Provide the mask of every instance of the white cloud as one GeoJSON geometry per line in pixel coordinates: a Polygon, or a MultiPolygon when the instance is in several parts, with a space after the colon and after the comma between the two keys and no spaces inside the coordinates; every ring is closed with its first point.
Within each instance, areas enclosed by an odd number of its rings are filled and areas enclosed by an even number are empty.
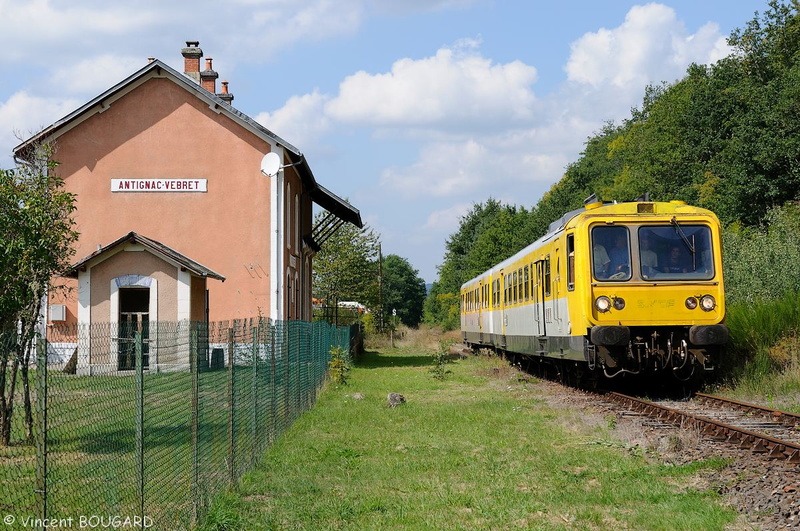
{"type": "Polygon", "coordinates": [[[51,81],[62,90],[71,93],[87,93],[98,94],[117,84],[139,69],[146,65],[146,60],[140,57],[120,56],[107,54],[90,58],[68,67],[55,68],[51,81]]]}
{"type": "Polygon", "coordinates": [[[80,0],[72,2],[56,2],[52,0],[0,0],[0,34],[15,46],[7,46],[0,57],[0,64],[22,63],[48,67],[62,62],[65,69],[73,57],[90,56],[112,47],[124,50],[127,55],[140,55],[143,60],[150,56],[170,58],[175,52],[176,38],[203,38],[201,45],[207,45],[220,56],[243,57],[250,61],[266,61],[278,51],[301,41],[317,41],[336,36],[354,34],[362,24],[365,14],[364,0],[319,0],[241,1],[221,9],[219,1],[200,0],[190,3],[148,2],[124,3],[99,0],[80,0]],[[242,54],[240,50],[252,50],[254,53],[242,54]]]}
{"type": "Polygon", "coordinates": [[[491,151],[474,139],[461,143],[439,143],[427,145],[421,152],[419,160],[411,166],[402,168],[393,167],[384,170],[381,179],[381,184],[407,197],[417,197],[421,195],[439,197],[461,194],[467,195],[472,191],[480,187],[483,182],[491,179],[491,151]]]}
{"type": "Polygon", "coordinates": [[[458,203],[446,209],[433,211],[428,216],[422,228],[425,232],[432,231],[437,233],[437,238],[439,233],[453,233],[458,227],[461,219],[469,212],[472,207],[472,203],[458,203]]]}
{"type": "Polygon", "coordinates": [[[512,125],[527,122],[532,118],[535,99],[531,86],[536,80],[536,69],[517,60],[500,66],[473,51],[474,42],[463,41],[456,48],[440,48],[434,56],[417,60],[407,58],[396,61],[389,73],[371,74],[361,71],[346,78],[341,84],[338,96],[327,103],[325,110],[332,118],[344,122],[381,127],[428,127],[443,129],[470,124],[476,126],[502,121],[512,125]]]}
{"type": "MultiPolygon", "coordinates": [[[[26,139],[52,123],[55,118],[64,116],[76,108],[80,103],[76,100],[52,99],[35,97],[23,91],[13,94],[5,103],[0,103],[0,145],[12,148],[21,142],[20,138],[26,139]]],[[[0,162],[0,167],[12,167],[11,158],[0,162]]],[[[11,157],[10,149],[1,155],[11,157]]]]}
{"type": "Polygon", "coordinates": [[[5,62],[17,61],[22,59],[41,64],[51,61],[68,50],[73,52],[75,44],[79,46],[83,43],[97,43],[98,38],[128,35],[154,23],[157,19],[155,9],[148,10],[137,7],[128,7],[128,3],[104,2],[98,5],[87,4],[79,5],[69,2],[63,5],[54,4],[49,0],[34,0],[23,2],[12,0],[0,0],[0,30],[7,42],[13,42],[14,46],[5,46],[0,61],[5,62]],[[69,42],[69,46],[64,46],[64,42],[69,42]]]}
{"type": "Polygon", "coordinates": [[[639,92],[647,83],[670,82],[682,77],[691,62],[710,63],[728,54],[728,49],[715,24],[706,24],[695,35],[690,35],[672,8],[655,3],[642,6],[634,6],[627,14],[623,23],[615,29],[601,29],[593,33],[587,33],[571,45],[571,55],[565,68],[569,80],[597,87],[608,85],[630,92],[632,88],[639,92]]]}
{"type": "Polygon", "coordinates": [[[255,116],[255,120],[288,142],[296,146],[308,146],[329,130],[330,126],[330,119],[324,114],[323,109],[325,103],[329,98],[316,90],[312,93],[290,98],[283,107],[272,113],[262,112],[255,116]]]}

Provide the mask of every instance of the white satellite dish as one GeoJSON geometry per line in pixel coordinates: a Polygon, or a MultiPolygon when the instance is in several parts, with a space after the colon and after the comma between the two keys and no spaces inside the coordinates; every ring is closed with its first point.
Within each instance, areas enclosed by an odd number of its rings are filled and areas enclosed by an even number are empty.
{"type": "Polygon", "coordinates": [[[282,162],[280,157],[277,153],[273,152],[269,152],[262,158],[261,165],[261,173],[268,177],[275,177],[282,166],[281,163],[282,162]]]}

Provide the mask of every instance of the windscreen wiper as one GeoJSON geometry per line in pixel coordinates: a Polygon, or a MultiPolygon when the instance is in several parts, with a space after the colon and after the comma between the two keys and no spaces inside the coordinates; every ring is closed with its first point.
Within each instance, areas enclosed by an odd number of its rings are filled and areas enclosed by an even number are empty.
{"type": "Polygon", "coordinates": [[[696,249],[694,243],[694,236],[693,234],[691,242],[684,232],[681,226],[674,215],[669,222],[674,226],[676,232],[680,237],[683,242],[691,253],[692,254],[693,270],[696,270],[696,249]]]}

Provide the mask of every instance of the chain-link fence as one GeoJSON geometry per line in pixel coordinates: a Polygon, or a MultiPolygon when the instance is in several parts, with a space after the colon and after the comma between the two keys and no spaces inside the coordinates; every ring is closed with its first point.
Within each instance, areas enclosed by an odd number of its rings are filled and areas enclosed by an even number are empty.
{"type": "Polygon", "coordinates": [[[314,403],[327,375],[330,348],[339,345],[349,352],[354,338],[354,328],[296,321],[280,322],[254,319],[220,323],[156,322],[103,323],[86,327],[52,328],[33,350],[29,364],[24,361],[25,350],[13,333],[0,334],[0,516],[4,529],[85,528],[101,527],[165,529],[191,529],[209,506],[213,494],[232,484],[257,461],[271,442],[314,403]],[[10,424],[7,405],[13,405],[10,424]]]}

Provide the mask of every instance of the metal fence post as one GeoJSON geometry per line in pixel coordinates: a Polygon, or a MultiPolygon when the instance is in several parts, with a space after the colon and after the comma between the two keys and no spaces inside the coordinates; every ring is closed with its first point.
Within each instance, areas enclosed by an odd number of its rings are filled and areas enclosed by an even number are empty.
{"type": "Polygon", "coordinates": [[[229,415],[228,422],[228,454],[229,482],[231,487],[234,487],[236,483],[236,477],[234,461],[235,455],[234,426],[234,369],[235,365],[234,360],[234,329],[237,321],[233,321],[228,331],[228,355],[229,359],[228,386],[227,392],[228,398],[228,411],[229,415]]]}
{"type": "Polygon", "coordinates": [[[198,327],[198,323],[193,323],[191,332],[190,347],[191,399],[191,457],[192,461],[191,468],[191,498],[192,510],[191,521],[193,529],[197,524],[199,507],[199,423],[199,369],[198,358],[199,354],[198,327]]]}
{"type": "Polygon", "coordinates": [[[139,500],[140,516],[144,519],[145,513],[144,509],[145,501],[144,483],[145,485],[144,470],[144,395],[143,370],[143,344],[141,331],[135,332],[135,355],[136,377],[136,425],[135,429],[136,437],[136,454],[138,459],[137,474],[137,479],[139,500]]]}
{"type": "Polygon", "coordinates": [[[48,515],[47,478],[48,473],[47,466],[47,393],[47,339],[43,336],[37,343],[37,363],[36,386],[37,416],[36,445],[37,454],[36,503],[42,519],[46,521],[48,515]]]}
{"type": "Polygon", "coordinates": [[[252,407],[251,432],[251,467],[255,462],[259,447],[257,443],[257,438],[258,434],[257,425],[258,404],[257,395],[258,385],[257,387],[258,364],[258,334],[260,326],[260,320],[258,325],[252,328],[252,361],[253,365],[252,374],[252,391],[251,395],[252,407]]]}
{"type": "Polygon", "coordinates": [[[303,385],[302,378],[302,366],[303,360],[301,332],[300,321],[293,321],[296,332],[294,340],[295,342],[295,349],[297,352],[297,381],[296,410],[296,414],[298,417],[302,409],[301,410],[302,399],[302,389],[303,385]]]}
{"type": "Polygon", "coordinates": [[[284,400],[283,425],[281,429],[285,427],[287,420],[292,418],[290,414],[290,396],[291,392],[290,385],[290,375],[291,353],[291,349],[289,345],[289,332],[288,321],[284,321],[282,324],[281,334],[282,356],[286,361],[285,364],[285,373],[284,388],[285,386],[284,400]]]}
{"type": "Polygon", "coordinates": [[[277,423],[277,391],[276,386],[277,382],[276,365],[276,326],[271,320],[269,324],[270,330],[270,341],[271,373],[270,377],[271,381],[271,390],[272,394],[271,401],[271,423],[270,444],[276,439],[277,423]]]}

